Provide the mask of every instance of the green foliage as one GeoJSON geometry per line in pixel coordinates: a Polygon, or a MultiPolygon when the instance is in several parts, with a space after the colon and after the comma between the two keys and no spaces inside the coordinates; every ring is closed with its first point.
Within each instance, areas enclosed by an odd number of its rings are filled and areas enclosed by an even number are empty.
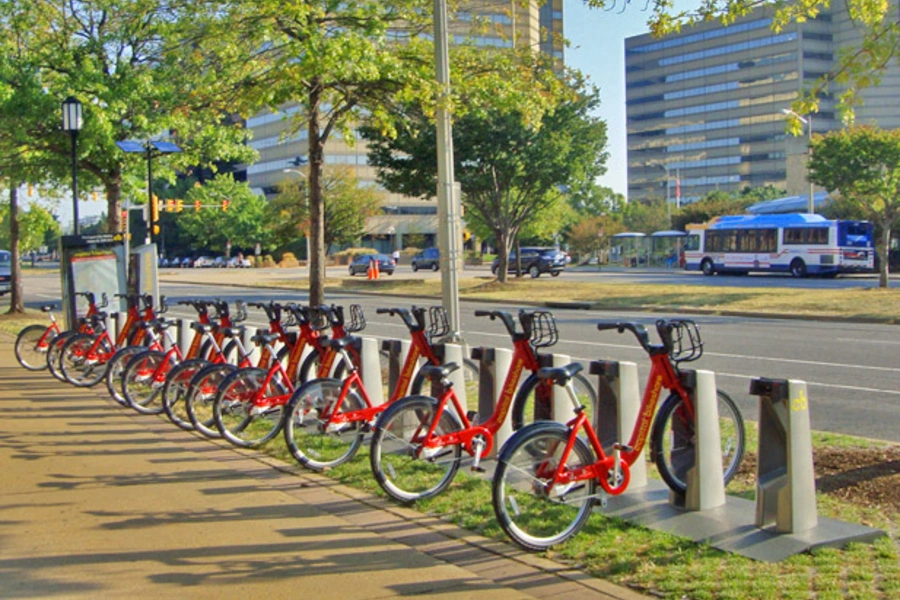
{"type": "Polygon", "coordinates": [[[178,219],[179,225],[194,242],[196,248],[205,248],[215,252],[224,253],[228,240],[234,247],[251,248],[258,242],[264,248],[270,247],[270,233],[265,226],[263,216],[267,204],[264,198],[255,194],[245,182],[236,182],[231,174],[221,174],[205,184],[193,187],[186,193],[184,211],[173,216],[178,219]],[[227,211],[220,208],[224,199],[230,201],[227,211]],[[195,201],[200,201],[203,207],[199,212],[194,209],[195,201]]]}
{"type": "MultiPolygon", "coordinates": [[[[738,197],[719,191],[712,192],[699,201],[683,206],[672,215],[672,228],[678,230],[684,230],[688,224],[700,224],[705,223],[717,216],[742,214],[748,206],[757,202],[761,196],[768,194],[776,194],[776,190],[761,190],[755,193],[744,190],[738,197]]],[[[775,197],[780,197],[784,195],[779,193],[775,197]]]]}
{"type": "Polygon", "coordinates": [[[639,232],[648,234],[658,231],[666,230],[670,228],[669,210],[666,205],[665,199],[652,199],[647,202],[630,202],[626,204],[623,215],[623,221],[626,231],[633,232],[639,232]]]}
{"type": "MultiPolygon", "coordinates": [[[[881,230],[881,241],[879,245],[882,256],[886,256],[892,230],[900,217],[900,130],[887,131],[871,127],[853,127],[814,137],[810,165],[810,179],[831,192],[837,192],[844,201],[848,202],[881,230]]],[[[881,287],[887,287],[889,273],[887,260],[882,260],[880,282],[881,287]]]]}
{"type": "MultiPolygon", "coordinates": [[[[47,209],[34,203],[26,210],[19,209],[19,249],[22,255],[33,250],[37,250],[41,246],[47,244],[47,240],[53,240],[60,234],[60,228],[58,223],[47,209]]],[[[0,203],[0,247],[9,249],[12,245],[9,234],[9,203],[0,203]]]]}
{"type": "MultiPolygon", "coordinates": [[[[599,102],[597,90],[588,87],[572,72],[565,81],[566,93],[555,97],[556,105],[542,116],[539,126],[529,125],[528,116],[521,111],[500,106],[490,110],[472,111],[456,118],[453,129],[455,178],[461,185],[468,227],[483,238],[492,237],[497,244],[503,266],[514,240],[526,226],[531,236],[545,239],[562,230],[570,219],[556,220],[565,208],[563,189],[590,181],[605,171],[606,124],[590,114],[599,102]]],[[[363,137],[369,141],[369,160],[378,170],[379,181],[390,191],[423,198],[431,198],[437,189],[436,140],[435,127],[420,106],[407,105],[397,118],[395,138],[370,124],[362,129],[363,137]]],[[[505,281],[506,269],[500,266],[500,278],[505,281]]],[[[552,93],[553,87],[545,87],[545,95],[552,93]]]]}
{"type": "Polygon", "coordinates": [[[608,214],[620,213],[624,210],[625,200],[624,195],[617,193],[611,188],[599,185],[592,181],[587,181],[582,185],[570,191],[568,198],[569,204],[582,216],[596,216],[608,214]]]}
{"type": "Polygon", "coordinates": [[[583,262],[592,257],[599,256],[610,248],[613,235],[623,232],[625,228],[620,215],[602,215],[582,219],[572,226],[567,235],[570,248],[579,258],[583,262]]]}
{"type": "MultiPolygon", "coordinates": [[[[322,185],[325,220],[325,249],[352,244],[361,238],[364,233],[367,218],[380,213],[381,195],[375,188],[361,187],[352,170],[347,167],[326,168],[323,172],[322,185]]],[[[308,235],[310,222],[307,188],[305,179],[281,184],[279,192],[268,205],[265,212],[266,227],[272,234],[274,243],[279,246],[288,244],[302,236],[308,235]]]]}

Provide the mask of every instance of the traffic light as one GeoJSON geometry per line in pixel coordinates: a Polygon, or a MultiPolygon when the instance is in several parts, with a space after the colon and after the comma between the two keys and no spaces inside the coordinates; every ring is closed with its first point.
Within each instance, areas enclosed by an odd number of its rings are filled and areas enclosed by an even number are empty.
{"type": "Polygon", "coordinates": [[[174,212],[175,210],[175,200],[173,199],[166,199],[166,212],[174,212]]]}
{"type": "Polygon", "coordinates": [[[198,213],[200,211],[202,206],[201,201],[198,200],[194,202],[194,205],[195,209],[198,213]]]}
{"type": "Polygon", "coordinates": [[[30,183],[28,185],[27,192],[27,196],[31,198],[34,194],[34,185],[30,183]]]}
{"type": "Polygon", "coordinates": [[[159,200],[154,194],[151,201],[150,206],[151,223],[155,223],[159,221],[159,200]]]}
{"type": "Polygon", "coordinates": [[[98,201],[99,199],[99,195],[97,191],[92,191],[91,193],[93,202],[94,201],[98,201]]]}
{"type": "Polygon", "coordinates": [[[223,211],[227,211],[230,203],[231,202],[227,199],[223,199],[221,205],[221,207],[223,211]]]}
{"type": "Polygon", "coordinates": [[[184,203],[182,199],[176,199],[175,202],[175,211],[179,213],[183,211],[183,203],[184,203]]]}

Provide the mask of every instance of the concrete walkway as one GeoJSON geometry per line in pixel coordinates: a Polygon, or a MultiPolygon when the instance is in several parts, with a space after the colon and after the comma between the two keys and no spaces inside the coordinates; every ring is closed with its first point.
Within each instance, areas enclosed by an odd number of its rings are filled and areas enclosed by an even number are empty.
{"type": "Polygon", "coordinates": [[[468,598],[639,599],[641,595],[515,549],[509,544],[487,540],[447,524],[256,453],[242,451],[177,430],[162,418],[143,416],[121,408],[105,397],[106,389],[80,390],[55,380],[46,372],[30,373],[16,364],[9,335],[0,334],[0,401],[5,410],[0,427],[0,598],[282,598],[375,599],[426,595],[431,598],[468,598]]]}

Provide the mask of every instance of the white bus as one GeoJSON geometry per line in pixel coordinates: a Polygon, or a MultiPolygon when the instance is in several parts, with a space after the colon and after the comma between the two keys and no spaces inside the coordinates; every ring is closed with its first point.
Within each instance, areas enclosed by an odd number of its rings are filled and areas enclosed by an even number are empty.
{"type": "Polygon", "coordinates": [[[684,254],[686,270],[701,270],[706,276],[721,273],[744,274],[751,272],[772,272],[789,273],[795,277],[805,277],[809,275],[834,276],[840,273],[873,271],[874,266],[873,227],[868,221],[829,220],[820,215],[810,214],[780,214],[776,215],[719,216],[705,225],[689,227],[684,254]]]}
{"type": "Polygon", "coordinates": [[[4,295],[10,292],[11,288],[11,255],[9,251],[4,250],[0,250],[0,296],[4,295]]]}

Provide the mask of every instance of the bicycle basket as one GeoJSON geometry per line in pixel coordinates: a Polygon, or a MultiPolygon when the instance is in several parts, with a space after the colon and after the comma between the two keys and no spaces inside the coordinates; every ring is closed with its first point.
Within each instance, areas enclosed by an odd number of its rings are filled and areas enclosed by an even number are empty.
{"type": "Polygon", "coordinates": [[[442,306],[433,306],[429,308],[429,325],[426,334],[429,340],[434,340],[446,336],[449,332],[449,324],[447,312],[442,306]]]}
{"type": "Polygon", "coordinates": [[[530,339],[532,346],[536,348],[553,346],[558,342],[558,332],[555,320],[551,312],[545,311],[535,311],[529,314],[529,319],[531,323],[530,339]]]}
{"type": "Polygon", "coordinates": [[[670,357],[675,363],[695,361],[700,358],[703,352],[703,344],[700,336],[699,329],[695,322],[690,320],[671,320],[669,324],[672,346],[670,352],[670,357]]]}
{"type": "Polygon", "coordinates": [[[362,307],[358,304],[350,304],[350,320],[348,324],[346,324],[345,329],[348,333],[359,332],[366,328],[366,322],[362,307]]]}

